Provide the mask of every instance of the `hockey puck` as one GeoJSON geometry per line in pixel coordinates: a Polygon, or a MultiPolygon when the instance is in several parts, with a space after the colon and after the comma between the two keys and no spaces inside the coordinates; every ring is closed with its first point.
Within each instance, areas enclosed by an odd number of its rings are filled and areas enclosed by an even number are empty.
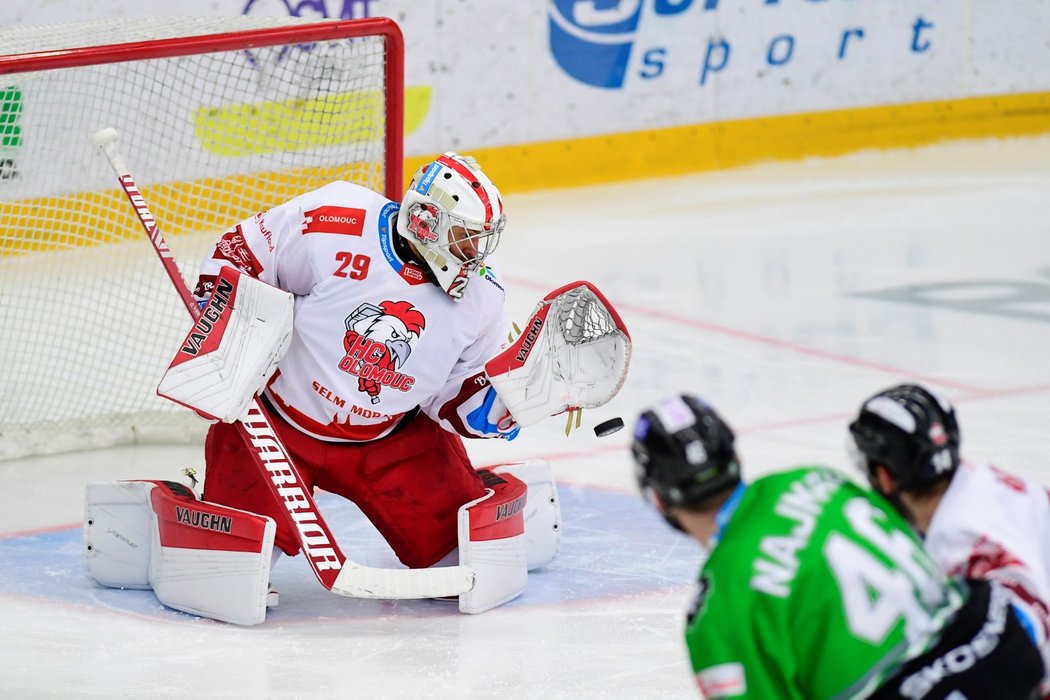
{"type": "Polygon", "coordinates": [[[601,437],[605,437],[618,431],[624,427],[624,423],[623,419],[619,417],[615,417],[598,424],[593,429],[596,436],[601,437]]]}

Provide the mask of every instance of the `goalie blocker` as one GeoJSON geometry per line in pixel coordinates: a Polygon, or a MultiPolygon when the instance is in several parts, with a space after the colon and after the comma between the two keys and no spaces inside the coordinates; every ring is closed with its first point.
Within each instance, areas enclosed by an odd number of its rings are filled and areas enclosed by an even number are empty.
{"type": "Polygon", "coordinates": [[[158,386],[157,394],[190,408],[207,419],[231,422],[245,418],[251,401],[263,389],[286,352],[291,339],[294,299],[291,294],[225,266],[221,271],[206,305],[185,338],[158,386]]]}

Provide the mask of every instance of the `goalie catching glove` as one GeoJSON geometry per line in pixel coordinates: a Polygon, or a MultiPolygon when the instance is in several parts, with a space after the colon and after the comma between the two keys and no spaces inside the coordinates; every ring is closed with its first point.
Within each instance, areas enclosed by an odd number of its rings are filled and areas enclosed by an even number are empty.
{"type": "Polygon", "coordinates": [[[186,337],[156,390],[159,395],[190,408],[207,419],[234,422],[244,417],[251,402],[272,376],[287,350],[291,338],[294,300],[291,294],[228,267],[223,267],[207,304],[186,337]]]}
{"type": "Polygon", "coordinates": [[[506,349],[486,364],[486,375],[514,419],[521,426],[531,425],[546,417],[573,409],[602,407],[615,396],[625,380],[631,355],[631,340],[624,323],[603,294],[589,282],[579,281],[554,290],[541,301],[528,320],[521,335],[506,349]]]}

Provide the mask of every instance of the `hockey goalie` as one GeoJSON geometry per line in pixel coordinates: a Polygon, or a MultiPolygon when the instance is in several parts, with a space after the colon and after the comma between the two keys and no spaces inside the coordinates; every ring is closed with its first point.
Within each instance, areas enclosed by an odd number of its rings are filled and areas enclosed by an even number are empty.
{"type": "Polygon", "coordinates": [[[632,348],[628,331],[606,298],[591,283],[579,282],[554,290],[539,303],[520,336],[507,345],[503,281],[493,254],[505,227],[502,196],[474,159],[449,152],[419,169],[400,204],[355,184],[337,181],[245,220],[224,233],[202,265],[194,295],[203,308],[160,383],[158,393],[212,420],[205,444],[206,473],[202,501],[163,482],[123,482],[89,487],[86,516],[139,545],[131,557],[100,527],[88,527],[88,574],[102,585],[152,587],[167,606],[247,625],[264,619],[270,560],[304,551],[318,575],[339,569],[332,591],[364,597],[437,597],[430,574],[455,571],[463,577],[446,587],[465,613],[479,613],[512,600],[525,589],[528,571],[545,566],[558,552],[561,528],[557,489],[548,464],[537,460],[480,470],[472,466],[462,439],[515,439],[521,428],[566,411],[604,405],[616,395],[626,376],[632,348]],[[426,572],[395,585],[338,554],[325,558],[295,509],[316,487],[354,501],[409,571],[426,572]],[[242,426],[264,412],[290,465],[287,478],[260,467],[259,445],[242,426]],[[238,535],[210,526],[203,537],[201,523],[236,525],[238,535]],[[223,592],[202,602],[205,589],[223,592]],[[186,568],[182,578],[170,575],[179,565],[186,568]]]}

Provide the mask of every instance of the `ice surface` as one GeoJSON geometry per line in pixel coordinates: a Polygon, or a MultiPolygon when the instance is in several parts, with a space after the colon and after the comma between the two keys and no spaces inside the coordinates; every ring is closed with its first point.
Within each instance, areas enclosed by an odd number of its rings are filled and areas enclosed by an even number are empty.
{"type": "MultiPolygon", "coordinates": [[[[478,616],[462,616],[454,605],[425,601],[382,602],[341,598],[319,588],[302,558],[281,560],[274,577],[282,602],[258,628],[239,628],[163,609],[149,592],[107,590],[92,585],[81,572],[79,523],[84,485],[90,480],[177,477],[182,466],[202,466],[200,447],[136,447],[0,463],[0,698],[697,698],[680,636],[700,553],[690,540],[669,530],[636,495],[627,450],[634,418],[645,405],[671,392],[693,390],[713,402],[737,429],[745,472],[754,475],[800,463],[824,462],[848,470],[844,426],[866,394],[903,380],[925,381],[954,399],[963,428],[963,453],[1050,483],[1050,450],[1046,450],[1050,389],[1050,139],[1028,139],[960,144],[755,167],[728,172],[507,197],[509,224],[499,255],[507,282],[509,318],[520,322],[544,293],[571,280],[590,279],[617,305],[633,336],[634,358],[629,379],[612,405],[584,413],[583,428],[566,439],[561,418],[529,430],[513,443],[473,442],[468,446],[478,464],[546,457],[560,480],[565,516],[563,551],[547,570],[531,574],[527,593],[510,605],[478,616]],[[599,440],[590,428],[620,414],[629,428],[599,440]]],[[[393,556],[353,506],[323,493],[318,499],[347,554],[366,563],[393,564],[393,556]]]]}

